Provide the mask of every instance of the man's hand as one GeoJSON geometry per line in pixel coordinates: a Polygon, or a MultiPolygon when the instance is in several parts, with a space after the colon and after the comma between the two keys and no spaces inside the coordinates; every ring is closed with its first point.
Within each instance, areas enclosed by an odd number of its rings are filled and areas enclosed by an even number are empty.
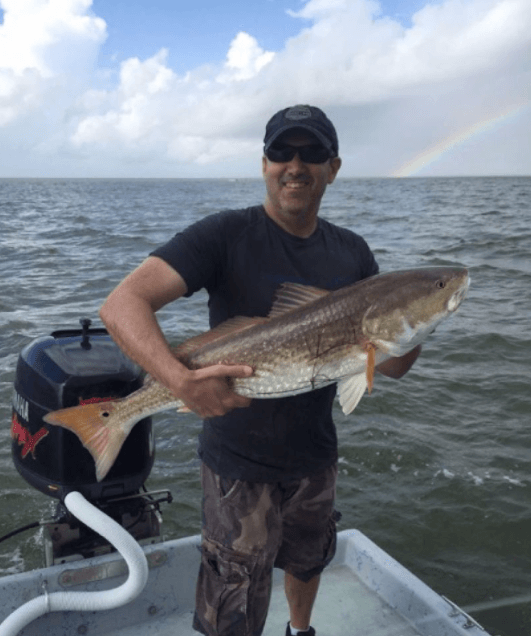
{"type": "Polygon", "coordinates": [[[202,418],[208,418],[223,415],[236,408],[244,408],[250,405],[251,399],[236,394],[232,388],[230,378],[237,378],[250,377],[253,373],[252,367],[241,365],[221,365],[221,364],[190,371],[180,378],[178,384],[174,387],[168,387],[182,400],[188,408],[202,418]]]}

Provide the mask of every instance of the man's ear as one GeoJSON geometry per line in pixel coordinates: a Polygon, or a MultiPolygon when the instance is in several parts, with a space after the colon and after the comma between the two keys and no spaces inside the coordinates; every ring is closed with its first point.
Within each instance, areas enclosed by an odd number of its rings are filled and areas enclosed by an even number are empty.
{"type": "Polygon", "coordinates": [[[342,159],[341,161],[340,157],[335,157],[330,160],[330,173],[328,181],[328,185],[329,184],[333,183],[342,164],[342,159]]]}

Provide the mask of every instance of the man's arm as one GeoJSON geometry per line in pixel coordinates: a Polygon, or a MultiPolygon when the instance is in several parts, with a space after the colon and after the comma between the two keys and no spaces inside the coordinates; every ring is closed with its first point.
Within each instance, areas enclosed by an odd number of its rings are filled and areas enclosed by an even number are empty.
{"type": "Polygon", "coordinates": [[[189,370],[174,357],[156,319],[155,313],[163,306],[182,297],[187,291],[186,281],[162,259],[150,256],[141,265],[124,279],[111,293],[100,310],[100,316],[112,337],[124,352],[147,372],[167,387],[193,411],[201,417],[211,417],[223,414],[235,408],[248,406],[251,400],[237,395],[230,387],[226,377],[245,377],[253,374],[252,367],[217,365],[197,370],[189,370]]]}
{"type": "Polygon", "coordinates": [[[420,344],[402,357],[395,358],[390,358],[376,367],[376,369],[379,373],[392,378],[399,379],[409,371],[420,354],[422,348],[420,344]]]}

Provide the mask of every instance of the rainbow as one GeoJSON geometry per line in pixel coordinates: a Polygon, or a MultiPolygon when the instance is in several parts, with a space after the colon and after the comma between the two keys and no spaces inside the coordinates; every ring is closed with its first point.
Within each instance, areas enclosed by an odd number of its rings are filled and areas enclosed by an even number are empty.
{"type": "Polygon", "coordinates": [[[405,163],[391,174],[394,177],[405,177],[412,176],[436,161],[444,154],[451,151],[472,137],[480,134],[491,129],[495,126],[508,120],[516,116],[529,107],[529,102],[514,105],[494,117],[489,118],[476,123],[450,136],[429,149],[425,150],[412,159],[405,163]]]}

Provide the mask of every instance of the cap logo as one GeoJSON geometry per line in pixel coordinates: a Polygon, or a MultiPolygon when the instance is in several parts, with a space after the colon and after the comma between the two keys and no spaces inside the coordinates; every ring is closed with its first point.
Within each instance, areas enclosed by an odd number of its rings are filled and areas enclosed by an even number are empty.
{"type": "Polygon", "coordinates": [[[302,120],[313,117],[311,111],[307,106],[296,106],[289,109],[286,113],[284,117],[289,120],[296,121],[302,120]]]}

